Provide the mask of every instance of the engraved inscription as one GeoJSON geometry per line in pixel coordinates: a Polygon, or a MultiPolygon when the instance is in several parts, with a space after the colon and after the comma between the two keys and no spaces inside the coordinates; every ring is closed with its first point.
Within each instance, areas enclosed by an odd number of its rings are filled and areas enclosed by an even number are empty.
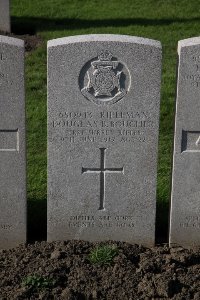
{"type": "Polygon", "coordinates": [[[200,87],[200,60],[199,56],[193,56],[191,57],[190,58],[190,62],[189,60],[190,66],[190,73],[184,74],[183,75],[183,79],[187,82],[193,87],[196,88],[200,87]]]}
{"type": "Polygon", "coordinates": [[[105,174],[108,173],[120,173],[124,174],[124,169],[123,167],[119,168],[106,168],[105,165],[106,156],[105,158],[106,148],[100,148],[100,168],[86,168],[82,167],[82,174],[87,173],[96,173],[100,174],[100,201],[99,210],[105,210],[104,204],[105,200],[105,174]]]}
{"type": "Polygon", "coordinates": [[[7,74],[2,73],[0,69],[0,86],[4,84],[7,86],[9,85],[13,85],[13,81],[9,79],[9,75],[7,74]]]}
{"type": "Polygon", "coordinates": [[[1,53],[0,51],[0,62],[2,62],[2,64],[0,64],[0,87],[3,83],[7,84],[9,83],[8,74],[5,74],[5,71],[2,67],[4,63],[3,63],[7,58],[5,53],[1,53]]]}
{"type": "MultiPolygon", "coordinates": [[[[0,70],[0,84],[1,86],[5,78],[5,74],[3,73],[1,69],[0,70]]],[[[0,53],[0,61],[3,61],[4,60],[4,56],[3,53],[0,53]]]]}
{"type": "Polygon", "coordinates": [[[185,228],[193,228],[200,229],[200,217],[198,216],[186,216],[184,221],[179,223],[180,227],[185,228]]]}
{"type": "Polygon", "coordinates": [[[110,142],[114,142],[116,141],[121,143],[128,142],[135,142],[133,141],[145,142],[145,140],[144,131],[136,130],[66,130],[64,135],[56,135],[53,140],[59,143],[62,142],[67,141],[71,143],[82,142],[106,142],[104,143],[110,142]]]}
{"type": "Polygon", "coordinates": [[[81,92],[85,98],[99,105],[111,104],[115,103],[120,100],[126,95],[130,88],[130,75],[128,70],[123,63],[114,58],[111,52],[107,50],[100,52],[97,58],[93,59],[84,65],[80,73],[79,80],[79,84],[81,92]]]}
{"type": "Polygon", "coordinates": [[[85,120],[87,121],[79,120],[74,120],[70,121],[53,121],[53,127],[66,127],[70,128],[72,127],[81,128],[85,127],[92,128],[99,128],[97,127],[104,128],[109,128],[107,127],[116,128],[131,127],[135,128],[146,127],[147,125],[146,121],[137,121],[139,120],[131,121],[112,121],[108,122],[104,121],[97,121],[95,120],[91,121],[85,120]]]}
{"type": "MultiPolygon", "coordinates": [[[[138,118],[140,119],[147,118],[147,112],[142,111],[142,112],[137,111],[133,111],[129,110],[131,111],[100,111],[99,115],[98,116],[103,119],[131,119],[138,118]]],[[[74,111],[70,112],[66,111],[64,112],[60,112],[59,115],[60,118],[73,119],[88,119],[96,117],[96,115],[94,115],[94,112],[88,112],[90,111],[83,112],[85,111],[79,112],[74,111]]]]}
{"type": "Polygon", "coordinates": [[[198,74],[200,71],[200,56],[193,56],[193,60],[196,71],[198,74]]]}
{"type": "Polygon", "coordinates": [[[135,227],[134,218],[134,216],[126,215],[122,215],[112,216],[108,215],[100,216],[92,216],[78,215],[76,216],[70,216],[69,219],[68,226],[72,228],[95,228],[93,227],[105,228],[116,227],[120,229],[127,228],[131,228],[135,227]]]}
{"type": "Polygon", "coordinates": [[[0,224],[0,229],[6,230],[10,230],[13,226],[8,224],[0,224]]]}
{"type": "Polygon", "coordinates": [[[189,81],[191,86],[194,87],[199,87],[200,85],[200,75],[188,75],[188,74],[184,76],[184,79],[187,81],[189,81]]]}
{"type": "Polygon", "coordinates": [[[183,129],[182,134],[182,139],[181,152],[200,152],[200,131],[184,131],[183,129]]]}
{"type": "Polygon", "coordinates": [[[0,51],[0,60],[3,61],[7,59],[6,54],[5,53],[1,53],[0,51]]]}
{"type": "Polygon", "coordinates": [[[2,73],[0,73],[0,87],[2,85],[4,80],[5,80],[5,75],[2,73]]]}
{"type": "Polygon", "coordinates": [[[136,141],[141,142],[146,142],[146,130],[153,130],[154,124],[148,115],[148,112],[143,111],[139,112],[129,110],[131,111],[111,111],[89,112],[91,111],[83,112],[58,112],[58,118],[53,120],[51,124],[54,130],[53,140],[57,142],[57,143],[61,143],[65,141],[70,143],[89,142],[104,142],[131,143],[136,141]]]}

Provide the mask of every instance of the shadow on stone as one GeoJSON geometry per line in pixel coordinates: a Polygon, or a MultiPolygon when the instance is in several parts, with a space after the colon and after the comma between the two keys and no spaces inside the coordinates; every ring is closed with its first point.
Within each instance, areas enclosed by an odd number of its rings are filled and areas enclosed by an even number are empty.
{"type": "Polygon", "coordinates": [[[168,243],[168,228],[169,224],[168,223],[169,207],[169,203],[164,202],[160,200],[161,201],[157,201],[156,208],[156,244],[168,243]]]}
{"type": "Polygon", "coordinates": [[[27,216],[27,220],[28,226],[27,224],[28,230],[27,235],[27,239],[29,243],[38,240],[36,241],[46,240],[47,238],[47,200],[45,199],[29,199],[28,201],[27,216]]]}

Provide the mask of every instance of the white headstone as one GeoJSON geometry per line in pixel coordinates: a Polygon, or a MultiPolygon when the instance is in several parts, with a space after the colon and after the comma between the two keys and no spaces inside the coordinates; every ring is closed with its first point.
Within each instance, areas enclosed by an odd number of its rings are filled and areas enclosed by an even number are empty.
{"type": "Polygon", "coordinates": [[[130,36],[110,35],[86,35],[53,40],[48,43],[48,241],[58,240],[79,239],[92,241],[109,240],[109,239],[149,245],[154,245],[155,227],[156,193],[157,157],[161,68],[161,44],[157,41],[130,36]]]}
{"type": "Polygon", "coordinates": [[[0,31],[5,32],[9,32],[11,31],[10,18],[10,0],[0,0],[0,31]]]}
{"type": "Polygon", "coordinates": [[[26,241],[26,173],[25,150],[25,106],[24,83],[24,42],[18,39],[0,36],[0,121],[0,248],[10,248],[26,241]]]}
{"type": "Polygon", "coordinates": [[[200,38],[193,38],[184,40],[178,42],[178,53],[179,59],[177,88],[176,111],[175,128],[174,151],[173,164],[172,187],[171,212],[170,221],[170,246],[179,245],[187,247],[200,246],[200,159],[200,75],[200,38]]]}

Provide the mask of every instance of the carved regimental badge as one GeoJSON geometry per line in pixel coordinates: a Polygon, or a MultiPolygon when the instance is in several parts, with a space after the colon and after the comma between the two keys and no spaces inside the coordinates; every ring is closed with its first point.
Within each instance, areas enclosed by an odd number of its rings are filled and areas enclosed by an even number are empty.
{"type": "Polygon", "coordinates": [[[102,51],[97,58],[90,61],[82,68],[79,79],[79,83],[81,92],[88,100],[92,101],[97,104],[111,104],[115,103],[124,97],[127,93],[129,89],[130,85],[130,77],[128,69],[121,62],[114,58],[110,51],[102,51]]]}

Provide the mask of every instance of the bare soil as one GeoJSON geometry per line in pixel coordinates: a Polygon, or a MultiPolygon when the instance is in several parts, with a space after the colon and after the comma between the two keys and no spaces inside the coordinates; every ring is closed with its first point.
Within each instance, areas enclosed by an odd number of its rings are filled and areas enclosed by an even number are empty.
{"type": "Polygon", "coordinates": [[[34,50],[41,45],[43,41],[41,37],[37,35],[23,34],[19,34],[19,35],[12,33],[5,33],[0,31],[0,35],[5,35],[11,37],[20,39],[24,40],[25,44],[25,50],[26,52],[30,52],[34,50]]]}
{"type": "Polygon", "coordinates": [[[151,249],[136,245],[131,245],[127,243],[109,241],[105,244],[115,245],[119,250],[112,263],[107,265],[92,264],[88,258],[89,253],[98,246],[106,243],[91,243],[83,241],[67,241],[65,242],[35,242],[34,244],[22,245],[13,249],[0,251],[0,300],[19,299],[46,299],[89,300],[98,299],[117,300],[150,299],[175,299],[179,300],[200,299],[200,250],[187,250],[180,247],[170,249],[167,245],[155,247],[151,249]],[[23,279],[34,275],[44,278],[54,283],[51,286],[45,287],[23,286],[23,279]]]}

